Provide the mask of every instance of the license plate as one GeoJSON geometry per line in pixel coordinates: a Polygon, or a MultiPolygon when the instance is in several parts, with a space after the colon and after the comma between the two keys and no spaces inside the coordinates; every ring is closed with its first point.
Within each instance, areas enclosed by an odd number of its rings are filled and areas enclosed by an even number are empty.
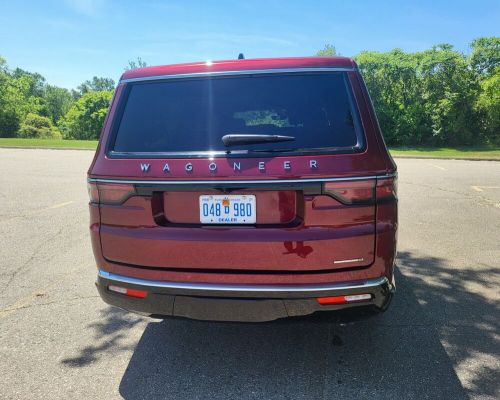
{"type": "Polygon", "coordinates": [[[256,224],[256,199],[255,195],[203,195],[199,197],[200,213],[200,222],[204,224],[256,224]]]}

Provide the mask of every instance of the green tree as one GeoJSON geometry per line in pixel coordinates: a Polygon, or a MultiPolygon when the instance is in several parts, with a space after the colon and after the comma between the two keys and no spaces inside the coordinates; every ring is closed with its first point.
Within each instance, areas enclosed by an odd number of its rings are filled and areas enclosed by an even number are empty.
{"type": "Polygon", "coordinates": [[[425,117],[425,113],[421,99],[421,93],[416,71],[416,60],[414,55],[406,53],[399,49],[395,49],[388,53],[372,52],[366,51],[359,54],[355,58],[360,70],[363,75],[376,109],[380,125],[388,143],[393,144],[406,144],[412,142],[420,142],[422,138],[421,128],[429,124],[425,117]]]}
{"type": "Polygon", "coordinates": [[[141,57],[137,57],[137,59],[135,60],[130,60],[129,59],[128,64],[125,68],[125,70],[140,68],[146,67],[147,65],[147,64],[141,57]]]}
{"type": "Polygon", "coordinates": [[[25,73],[21,70],[17,70],[15,74],[10,72],[4,59],[0,57],[0,136],[7,137],[13,137],[17,135],[21,122],[29,112],[38,113],[43,109],[43,102],[41,98],[37,96],[37,83],[40,79],[33,74],[25,73]]]}
{"type": "Polygon", "coordinates": [[[74,102],[68,112],[61,120],[60,126],[65,138],[72,139],[77,139],[94,140],[99,138],[106,114],[113,95],[113,91],[89,91],[81,96],[79,99],[74,102]]]}
{"type": "Polygon", "coordinates": [[[49,85],[45,85],[43,95],[44,105],[47,115],[51,120],[53,124],[57,124],[59,119],[65,115],[68,111],[73,101],[73,97],[70,91],[66,89],[55,86],[49,85]]]}
{"type": "Polygon", "coordinates": [[[316,54],[316,56],[336,56],[337,54],[336,47],[330,44],[326,44],[323,49],[318,51],[316,54]]]}
{"type": "Polygon", "coordinates": [[[44,89],[46,82],[45,78],[41,74],[29,72],[24,70],[20,68],[16,68],[11,72],[11,76],[15,79],[21,78],[25,78],[28,85],[25,91],[25,95],[30,96],[39,97],[43,96],[44,89]]]}
{"type": "Polygon", "coordinates": [[[44,138],[60,139],[62,136],[60,132],[57,128],[53,126],[51,120],[47,117],[41,116],[36,114],[28,113],[25,119],[21,124],[19,131],[19,137],[28,138],[44,138]]]}
{"type": "Polygon", "coordinates": [[[484,134],[486,141],[492,144],[500,144],[500,67],[496,67],[498,68],[488,77],[481,82],[481,92],[478,98],[477,104],[477,108],[484,130],[484,134]]]}
{"type": "Polygon", "coordinates": [[[19,119],[15,109],[12,104],[12,97],[15,93],[12,93],[12,88],[10,84],[11,77],[8,73],[8,68],[5,59],[0,57],[0,136],[6,137],[10,136],[14,136],[19,126],[19,119]]]}
{"type": "Polygon", "coordinates": [[[494,73],[500,65],[500,37],[481,37],[473,40],[470,46],[472,51],[470,59],[471,66],[476,70],[479,75],[486,75],[494,73]]]}
{"type": "Polygon", "coordinates": [[[477,117],[480,121],[482,136],[487,143],[496,144],[500,144],[500,37],[482,37],[474,40],[471,44],[471,50],[470,63],[472,67],[477,73],[481,90],[477,96],[476,109],[477,117]]]}
{"type": "Polygon", "coordinates": [[[373,100],[382,130],[388,143],[392,145],[422,144],[433,145],[447,144],[451,145],[479,143],[484,140],[479,119],[475,107],[477,97],[481,89],[478,83],[477,72],[471,68],[467,57],[448,44],[441,44],[423,52],[409,53],[396,49],[386,53],[364,51],[355,57],[373,100]]]}
{"type": "Polygon", "coordinates": [[[88,80],[84,82],[77,88],[80,95],[82,95],[90,91],[110,91],[114,90],[115,84],[114,80],[110,78],[106,78],[94,76],[92,80],[88,80]]]}
{"type": "Polygon", "coordinates": [[[435,46],[431,49],[417,54],[418,66],[417,71],[427,114],[430,118],[432,131],[427,141],[433,144],[448,144],[453,145],[478,143],[480,138],[478,132],[477,118],[474,112],[474,106],[477,95],[480,89],[473,70],[469,66],[467,58],[462,54],[454,50],[451,45],[443,44],[435,46]]]}

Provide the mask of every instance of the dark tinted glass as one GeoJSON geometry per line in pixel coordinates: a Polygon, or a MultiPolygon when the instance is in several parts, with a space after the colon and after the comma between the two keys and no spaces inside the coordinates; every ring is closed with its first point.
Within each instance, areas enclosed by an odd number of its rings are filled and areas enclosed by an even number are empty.
{"type": "Polygon", "coordinates": [[[184,153],[188,152],[225,151],[279,150],[296,151],[312,149],[347,148],[359,145],[360,131],[357,113],[354,108],[351,93],[344,73],[284,74],[268,74],[197,79],[177,79],[131,84],[112,150],[118,152],[184,153]],[[225,147],[220,138],[227,134],[266,134],[294,136],[294,141],[271,143],[248,144],[225,147]]]}

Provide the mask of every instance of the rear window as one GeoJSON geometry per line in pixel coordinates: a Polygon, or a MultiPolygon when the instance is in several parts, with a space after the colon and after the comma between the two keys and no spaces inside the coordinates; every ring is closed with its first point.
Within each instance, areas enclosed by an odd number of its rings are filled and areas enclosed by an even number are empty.
{"type": "Polygon", "coordinates": [[[327,73],[289,74],[276,73],[187,79],[174,79],[127,84],[114,128],[109,149],[112,154],[132,155],[137,153],[158,154],[173,156],[247,154],[274,152],[294,153],[313,152],[353,151],[364,146],[359,119],[349,84],[345,73],[339,72],[327,73]],[[231,134],[270,135],[292,136],[295,140],[283,142],[240,144],[226,147],[221,140],[222,136],[231,134]]]}

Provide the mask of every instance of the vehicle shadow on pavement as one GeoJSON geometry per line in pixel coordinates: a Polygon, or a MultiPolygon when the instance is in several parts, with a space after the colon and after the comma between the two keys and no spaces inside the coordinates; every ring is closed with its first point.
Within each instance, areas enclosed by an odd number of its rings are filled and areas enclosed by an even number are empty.
{"type": "Polygon", "coordinates": [[[142,322],[143,318],[134,314],[128,313],[116,307],[107,307],[101,311],[101,319],[88,325],[87,328],[93,331],[91,343],[79,350],[77,355],[73,357],[68,357],[61,360],[62,364],[69,367],[84,367],[92,364],[109,351],[115,353],[121,351],[133,351],[134,347],[127,338],[129,329],[130,330],[142,322]]]}
{"type": "Polygon", "coordinates": [[[351,324],[341,324],[320,316],[258,324],[208,323],[176,319],[148,323],[121,381],[120,394],[127,399],[154,398],[177,399],[218,398],[304,398],[308,399],[331,398],[442,398],[465,399],[472,395],[496,396],[495,371],[484,365],[476,365],[472,369],[465,389],[459,381],[455,370],[479,353],[491,356],[499,352],[496,339],[498,311],[493,302],[466,289],[468,284],[491,285],[471,269],[456,270],[446,266],[443,260],[432,257],[417,257],[408,251],[398,255],[397,283],[398,291],[389,312],[375,318],[351,324]]]}

